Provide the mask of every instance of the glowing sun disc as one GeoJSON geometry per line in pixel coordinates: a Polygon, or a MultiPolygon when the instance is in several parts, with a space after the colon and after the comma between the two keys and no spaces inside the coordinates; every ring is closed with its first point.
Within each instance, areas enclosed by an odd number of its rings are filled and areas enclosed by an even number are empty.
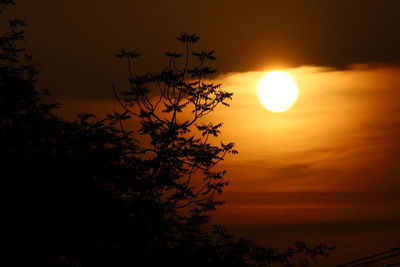
{"type": "Polygon", "coordinates": [[[292,107],[295,103],[297,99],[298,95],[298,88],[292,76],[285,72],[279,71],[274,71],[266,74],[261,80],[258,89],[258,96],[259,100],[264,107],[269,110],[273,112],[282,112],[286,111],[292,107]]]}

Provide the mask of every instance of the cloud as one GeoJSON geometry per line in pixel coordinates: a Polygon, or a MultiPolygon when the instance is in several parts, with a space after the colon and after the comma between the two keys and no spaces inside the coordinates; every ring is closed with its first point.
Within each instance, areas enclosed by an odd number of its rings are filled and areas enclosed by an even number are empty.
{"type": "Polygon", "coordinates": [[[296,78],[300,91],[298,102],[289,112],[275,114],[264,110],[258,102],[256,91],[258,82],[265,72],[233,73],[220,76],[223,84],[235,92],[231,109],[220,111],[212,118],[225,123],[222,138],[235,141],[240,155],[226,160],[223,167],[229,170],[228,177],[231,181],[231,185],[226,194],[227,207],[224,211],[240,218],[242,212],[255,217],[261,221],[271,220],[271,216],[264,216],[254,214],[275,214],[279,211],[279,218],[290,218],[294,224],[306,218],[310,220],[331,220],[344,221],[350,219],[372,220],[376,213],[389,218],[398,212],[400,182],[398,178],[400,174],[400,109],[397,101],[400,96],[400,67],[369,63],[364,65],[359,64],[346,70],[340,70],[309,66],[286,70],[296,78]]]}

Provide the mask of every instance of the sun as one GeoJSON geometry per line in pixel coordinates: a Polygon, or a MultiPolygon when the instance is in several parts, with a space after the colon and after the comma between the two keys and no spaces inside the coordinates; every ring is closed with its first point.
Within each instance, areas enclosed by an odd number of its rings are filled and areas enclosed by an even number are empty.
{"type": "Polygon", "coordinates": [[[295,81],[292,76],[285,72],[281,71],[273,71],[268,73],[261,79],[258,90],[258,97],[262,105],[267,109],[273,112],[283,112],[289,110],[295,103],[297,99],[298,95],[298,88],[295,81]]]}

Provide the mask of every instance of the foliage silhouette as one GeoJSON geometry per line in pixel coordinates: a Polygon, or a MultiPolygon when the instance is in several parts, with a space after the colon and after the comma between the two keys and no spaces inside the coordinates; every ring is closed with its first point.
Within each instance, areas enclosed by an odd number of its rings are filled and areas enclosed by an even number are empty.
{"type": "MultiPolygon", "coordinates": [[[[227,183],[223,178],[226,170],[216,170],[216,166],[229,153],[237,154],[233,147],[233,143],[222,143],[218,146],[211,144],[210,139],[219,135],[222,124],[204,123],[200,124],[200,120],[220,105],[230,106],[227,102],[232,97],[232,93],[222,91],[219,84],[207,83],[204,78],[217,71],[205,65],[206,61],[215,60],[212,52],[190,52],[190,46],[200,39],[195,35],[182,34],[178,39],[186,47],[184,62],[180,69],[177,65],[177,59],[183,54],[166,52],[169,62],[169,66],[158,73],[136,74],[132,60],[140,55],[135,51],[127,52],[123,48],[117,56],[127,61],[128,67],[130,89],[118,94],[114,85],[114,94],[125,111],[121,114],[116,114],[110,118],[120,123],[121,130],[125,131],[122,123],[133,116],[139,120],[140,126],[137,132],[148,137],[146,143],[143,139],[140,143],[141,148],[137,152],[144,159],[143,164],[147,166],[146,180],[149,184],[143,194],[164,205],[173,217],[182,213],[177,210],[187,209],[186,215],[175,219],[188,222],[205,218],[202,214],[213,209],[223,203],[214,201],[214,195],[221,193],[223,188],[227,183]],[[190,67],[190,53],[198,59],[198,65],[190,67]],[[156,93],[151,100],[150,93],[150,88],[155,89],[156,93]]],[[[127,136],[133,132],[125,132],[127,136]]]]}
{"type": "MultiPolygon", "coordinates": [[[[214,167],[228,153],[236,153],[232,143],[216,146],[209,143],[209,137],[218,135],[221,124],[196,124],[219,104],[226,105],[232,94],[221,91],[219,86],[202,82],[204,77],[214,72],[211,68],[202,66],[204,62],[215,59],[212,52],[193,53],[201,64],[189,69],[188,49],[199,37],[185,34],[178,39],[186,45],[186,59],[183,69],[176,69],[176,60],[181,55],[177,53],[167,53],[170,64],[168,68],[157,74],[136,75],[130,61],[139,54],[122,50],[119,56],[128,62],[131,89],[121,95],[114,91],[125,112],[113,114],[104,119],[98,119],[89,114],[80,114],[74,122],[66,121],[52,113],[58,104],[46,104],[44,100],[48,91],[39,92],[35,86],[37,67],[19,46],[24,39],[24,20],[12,20],[8,31],[0,36],[0,158],[6,207],[5,213],[4,242],[6,246],[3,261],[4,266],[228,266],[267,266],[272,263],[288,264],[298,257],[302,264],[318,255],[325,255],[330,249],[324,245],[310,248],[299,242],[295,248],[280,252],[275,249],[259,246],[248,240],[235,238],[222,227],[216,225],[209,231],[206,227],[207,212],[222,203],[214,201],[213,196],[221,192],[226,183],[223,177],[225,171],[215,171],[214,167]],[[160,85],[159,101],[154,103],[149,99],[150,84],[160,85]],[[124,124],[132,116],[141,123],[138,132],[125,129],[124,124]],[[190,105],[193,109],[191,120],[178,119],[190,105]],[[201,183],[190,184],[192,179],[199,179],[201,183]],[[200,137],[190,136],[195,130],[200,137]],[[156,107],[163,107],[160,113],[156,107]]],[[[11,0],[0,0],[0,11],[16,3],[11,0]]]]}

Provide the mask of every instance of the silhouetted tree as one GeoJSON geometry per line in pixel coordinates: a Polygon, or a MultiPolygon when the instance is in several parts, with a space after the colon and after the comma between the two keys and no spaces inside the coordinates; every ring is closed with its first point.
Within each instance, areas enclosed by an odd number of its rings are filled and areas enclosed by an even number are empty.
{"type": "MultiPolygon", "coordinates": [[[[184,34],[178,39],[186,45],[186,58],[182,69],[178,69],[175,61],[179,54],[169,52],[170,67],[157,74],[136,75],[130,62],[138,53],[123,51],[118,55],[129,63],[131,89],[121,95],[115,94],[126,111],[100,120],[89,114],[80,114],[75,122],[68,122],[52,113],[58,104],[44,104],[47,91],[39,92],[35,86],[37,67],[19,45],[24,39],[24,20],[12,20],[9,28],[0,38],[0,164],[5,207],[2,239],[5,246],[3,261],[4,266],[242,266],[260,266],[272,263],[286,263],[303,254],[306,258],[327,254],[327,246],[318,246],[312,249],[299,242],[296,248],[282,252],[257,245],[247,240],[234,238],[224,228],[216,226],[210,231],[203,227],[207,217],[205,213],[221,203],[214,201],[213,196],[227,184],[223,177],[225,172],[214,170],[214,166],[228,153],[235,153],[232,143],[217,146],[210,143],[209,137],[218,135],[221,125],[201,124],[200,120],[220,104],[226,105],[232,95],[220,90],[219,85],[208,84],[202,79],[215,71],[203,66],[206,61],[215,59],[210,52],[194,53],[200,64],[189,69],[189,48],[199,37],[184,34]],[[124,121],[133,115],[140,124],[138,132],[124,128],[124,121]],[[158,88],[160,93],[151,100],[148,88],[158,88]],[[178,119],[181,114],[190,115],[189,119],[178,119]],[[194,112],[184,113],[187,108],[194,112]]],[[[16,4],[11,0],[0,0],[0,14],[8,6],[16,4]]]]}
{"type": "Polygon", "coordinates": [[[222,124],[205,123],[203,118],[210,113],[219,105],[230,106],[227,102],[233,95],[220,89],[220,84],[209,83],[205,80],[207,76],[217,71],[205,65],[208,61],[216,60],[212,52],[191,52],[189,47],[200,39],[195,35],[183,34],[177,39],[184,44],[186,50],[182,66],[178,66],[177,60],[183,54],[166,52],[169,62],[169,66],[158,73],[149,73],[141,75],[135,72],[133,61],[139,55],[136,51],[130,52],[123,50],[116,56],[127,61],[129,73],[129,80],[130,88],[119,95],[114,86],[114,93],[124,110],[123,114],[116,114],[113,118],[120,123],[121,130],[123,122],[133,116],[138,120],[140,126],[136,133],[146,137],[141,137],[140,148],[137,152],[146,168],[145,179],[147,184],[146,189],[139,193],[145,198],[149,198],[165,206],[166,215],[182,222],[194,223],[194,220],[201,222],[205,217],[204,212],[212,210],[223,202],[214,201],[215,194],[219,194],[227,183],[224,179],[225,170],[219,170],[215,167],[229,153],[238,153],[233,148],[233,143],[213,145],[210,139],[219,135],[222,124]],[[191,54],[197,59],[197,63],[191,67],[191,54]]]}
{"type": "MultiPolygon", "coordinates": [[[[20,46],[24,39],[24,33],[21,27],[27,25],[21,20],[12,20],[7,31],[0,36],[0,164],[5,211],[3,215],[5,225],[2,229],[2,239],[5,245],[2,261],[3,266],[91,265],[110,266],[126,261],[124,249],[134,250],[134,243],[127,245],[125,240],[135,240],[133,229],[128,209],[120,196],[118,187],[123,187],[123,182],[118,182],[119,176],[136,175],[140,170],[140,165],[136,166],[133,158],[129,158],[129,151],[135,149],[135,145],[106,120],[94,120],[87,114],[81,115],[76,122],[67,122],[51,113],[57,104],[44,104],[43,99],[48,92],[38,92],[35,87],[35,79],[37,68],[30,58],[20,46]]],[[[7,6],[14,5],[14,1],[0,0],[0,8],[2,12],[7,6]]]]}

